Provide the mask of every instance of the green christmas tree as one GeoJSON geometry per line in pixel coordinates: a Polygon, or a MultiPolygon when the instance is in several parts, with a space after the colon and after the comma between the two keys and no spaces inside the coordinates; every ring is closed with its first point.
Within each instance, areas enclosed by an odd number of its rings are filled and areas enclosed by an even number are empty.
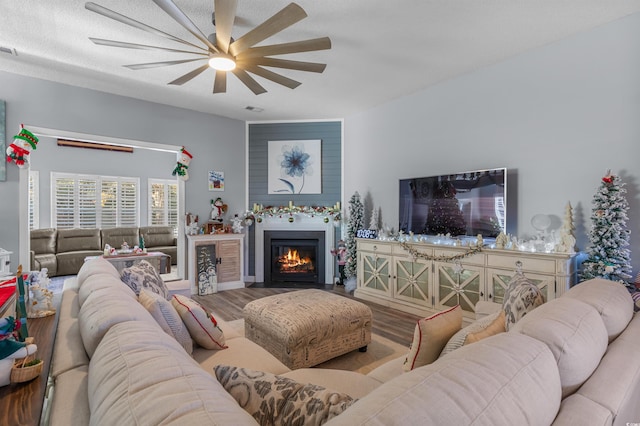
{"type": "Polygon", "coordinates": [[[592,226],[589,232],[590,247],[588,249],[588,259],[582,265],[581,279],[584,280],[599,277],[614,281],[622,282],[629,287],[628,281],[631,277],[630,250],[626,248],[629,244],[630,231],[625,227],[628,219],[627,213],[629,206],[625,196],[626,192],[625,185],[617,175],[612,175],[609,171],[602,181],[598,190],[592,200],[593,207],[591,216],[592,226]]]}
{"type": "Polygon", "coordinates": [[[356,191],[349,201],[349,214],[346,239],[345,241],[347,253],[345,268],[345,275],[347,278],[356,277],[357,273],[357,255],[356,234],[359,229],[363,229],[364,219],[364,208],[358,192],[356,191]]]}
{"type": "Polygon", "coordinates": [[[436,185],[433,198],[429,205],[429,210],[426,222],[424,233],[432,235],[443,234],[449,234],[453,236],[462,235],[466,235],[466,224],[456,196],[456,190],[450,182],[441,182],[436,185]]]}

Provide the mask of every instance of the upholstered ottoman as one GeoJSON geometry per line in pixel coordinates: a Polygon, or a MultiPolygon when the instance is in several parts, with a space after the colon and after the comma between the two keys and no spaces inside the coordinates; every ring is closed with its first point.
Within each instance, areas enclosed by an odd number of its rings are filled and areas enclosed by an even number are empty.
{"type": "Polygon", "coordinates": [[[371,340],[371,326],[372,316],[370,308],[365,304],[321,290],[301,290],[258,299],[247,304],[244,309],[245,329],[245,336],[267,350],[291,369],[295,369],[313,366],[356,349],[364,351],[371,340]]]}

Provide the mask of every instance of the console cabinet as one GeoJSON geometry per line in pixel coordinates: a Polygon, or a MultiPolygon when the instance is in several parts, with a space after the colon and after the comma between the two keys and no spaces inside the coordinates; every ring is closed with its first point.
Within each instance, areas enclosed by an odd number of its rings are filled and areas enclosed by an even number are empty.
{"type": "Polygon", "coordinates": [[[203,235],[188,235],[188,276],[192,294],[199,294],[198,276],[199,265],[203,262],[209,265],[215,265],[216,282],[214,288],[210,292],[240,288],[244,288],[243,272],[244,268],[243,249],[244,234],[205,234],[203,235]]]}
{"type": "Polygon", "coordinates": [[[509,282],[518,269],[541,289],[547,301],[557,297],[575,283],[577,268],[575,255],[557,253],[547,254],[485,248],[481,252],[456,260],[448,261],[450,257],[468,252],[469,248],[445,246],[423,243],[410,243],[411,247],[428,259],[412,255],[397,242],[389,241],[357,239],[358,267],[356,297],[418,315],[429,315],[460,303],[465,317],[473,320],[475,305],[480,300],[502,303],[509,282]]]}

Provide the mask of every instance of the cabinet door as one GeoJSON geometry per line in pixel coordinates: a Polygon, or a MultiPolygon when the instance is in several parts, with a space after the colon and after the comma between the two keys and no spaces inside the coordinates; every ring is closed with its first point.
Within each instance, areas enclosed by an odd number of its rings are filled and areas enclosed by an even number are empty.
{"type": "Polygon", "coordinates": [[[424,306],[432,307],[432,283],[431,262],[425,262],[408,258],[400,258],[396,257],[394,260],[394,274],[395,280],[393,281],[394,298],[401,299],[424,306]]]}
{"type": "MultiPolygon", "coordinates": [[[[503,303],[505,293],[510,281],[516,272],[512,270],[487,269],[487,275],[488,289],[489,293],[492,297],[492,301],[498,303],[503,303]]],[[[536,285],[542,292],[546,301],[555,298],[555,277],[546,275],[529,273],[528,272],[523,274],[536,285]]]]}
{"type": "Polygon", "coordinates": [[[359,275],[361,277],[360,288],[382,292],[386,294],[390,294],[390,289],[389,285],[390,279],[390,267],[391,265],[389,256],[383,256],[372,253],[364,252],[360,254],[361,268],[359,275]]]}
{"type": "Polygon", "coordinates": [[[475,306],[478,301],[484,299],[484,294],[483,290],[484,286],[484,269],[481,267],[466,265],[457,263],[453,264],[449,263],[435,263],[436,273],[435,279],[436,281],[436,308],[441,309],[445,309],[459,304],[464,311],[471,312],[475,312],[475,306]]]}
{"type": "Polygon", "coordinates": [[[218,259],[217,269],[218,281],[220,283],[238,281],[241,279],[240,274],[240,242],[237,240],[222,240],[216,242],[216,256],[218,259]]]}

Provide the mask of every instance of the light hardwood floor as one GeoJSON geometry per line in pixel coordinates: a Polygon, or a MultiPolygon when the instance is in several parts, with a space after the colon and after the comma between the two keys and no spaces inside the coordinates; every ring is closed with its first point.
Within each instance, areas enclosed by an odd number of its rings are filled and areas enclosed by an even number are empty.
{"type": "MultiPolygon", "coordinates": [[[[371,307],[373,317],[372,326],[372,331],[376,334],[408,347],[412,341],[416,322],[420,317],[356,298],[345,291],[343,286],[324,286],[323,290],[359,301],[371,307]]],[[[268,296],[302,289],[300,287],[294,288],[248,287],[243,289],[229,290],[205,296],[191,296],[209,310],[218,314],[223,320],[230,321],[243,318],[242,311],[245,305],[253,300],[268,296]]]]}

